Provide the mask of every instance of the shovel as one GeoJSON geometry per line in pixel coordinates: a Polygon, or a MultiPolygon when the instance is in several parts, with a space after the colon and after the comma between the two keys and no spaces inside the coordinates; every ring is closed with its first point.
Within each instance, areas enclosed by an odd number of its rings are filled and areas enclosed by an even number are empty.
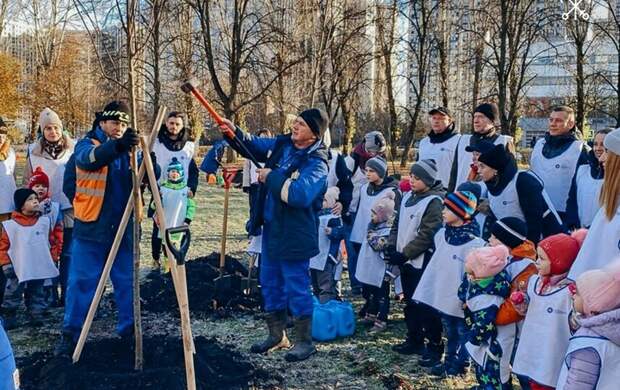
{"type": "Polygon", "coordinates": [[[214,279],[214,284],[216,296],[226,300],[233,291],[239,291],[241,288],[241,279],[239,275],[233,274],[225,275],[226,248],[227,236],[228,212],[229,198],[232,181],[236,175],[237,169],[232,169],[224,168],[223,172],[225,193],[224,198],[224,205],[223,224],[220,256],[219,269],[219,276],[214,279]]]}
{"type": "Polygon", "coordinates": [[[260,255],[256,253],[250,256],[247,279],[243,290],[243,294],[247,296],[252,296],[258,294],[259,290],[259,285],[257,279],[253,270],[257,260],[260,255]]]}
{"type": "Polygon", "coordinates": [[[172,253],[176,261],[179,266],[185,264],[185,257],[190,246],[191,236],[189,226],[184,225],[178,227],[170,228],[166,229],[165,236],[168,247],[172,253]],[[181,234],[183,233],[181,241],[176,240],[172,237],[176,234],[181,234]],[[178,246],[175,244],[179,244],[178,246]]]}

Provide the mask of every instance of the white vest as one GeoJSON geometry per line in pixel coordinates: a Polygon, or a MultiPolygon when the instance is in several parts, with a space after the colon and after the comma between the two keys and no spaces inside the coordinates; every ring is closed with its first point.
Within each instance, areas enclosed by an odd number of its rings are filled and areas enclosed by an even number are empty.
{"type": "MultiPolygon", "coordinates": [[[[422,218],[428,206],[433,199],[442,199],[436,195],[427,196],[414,205],[409,207],[405,207],[406,202],[413,196],[412,192],[408,192],[402,199],[400,208],[398,230],[396,245],[396,250],[402,252],[404,247],[412,241],[416,239],[422,218]]],[[[415,269],[421,269],[423,265],[424,253],[415,258],[408,261],[415,269]]]]}
{"type": "Polygon", "coordinates": [[[10,244],[8,252],[10,258],[19,282],[22,283],[31,280],[39,280],[57,277],[60,274],[51,257],[49,235],[52,228],[49,217],[40,217],[34,225],[30,226],[23,226],[12,220],[1,222],[8,236],[10,244]]]}
{"type": "Polygon", "coordinates": [[[328,188],[331,187],[336,186],[338,182],[338,178],[336,172],[336,166],[338,158],[340,153],[334,150],[330,150],[331,159],[328,160],[328,167],[327,184],[328,188]]]}
{"type": "Polygon", "coordinates": [[[442,184],[444,188],[448,187],[450,180],[450,175],[453,162],[454,162],[455,154],[461,135],[458,134],[451,137],[447,140],[441,143],[431,143],[428,136],[424,138],[420,141],[418,152],[418,160],[431,159],[435,161],[437,169],[437,179],[442,181],[442,184]]]}
{"type": "Polygon", "coordinates": [[[331,243],[329,238],[325,231],[327,227],[329,220],[335,218],[339,218],[335,215],[331,213],[319,216],[318,238],[319,254],[310,259],[310,269],[314,269],[322,272],[325,268],[326,263],[328,259],[330,246],[331,243]]]}
{"type": "MultiPolygon", "coordinates": [[[[365,236],[358,257],[356,269],[355,278],[362,283],[373,286],[381,287],[386,273],[389,272],[394,278],[399,274],[396,267],[386,265],[382,251],[381,253],[373,250],[368,243],[368,242],[365,236]]],[[[380,234],[388,236],[391,228],[387,227],[380,231],[380,234]]]]}
{"type": "Polygon", "coordinates": [[[582,165],[577,169],[576,176],[576,198],[578,209],[578,214],[581,225],[581,227],[588,227],[591,225],[596,214],[600,208],[599,197],[603,182],[603,179],[594,179],[591,174],[591,170],[589,165],[582,165]]]}
{"type": "MultiPolygon", "coordinates": [[[[466,147],[470,145],[472,134],[468,134],[466,135],[462,135],[459,141],[458,146],[458,157],[457,176],[455,188],[462,183],[466,182],[470,171],[472,162],[473,160],[472,153],[465,150],[466,147]]],[[[512,137],[504,135],[499,135],[494,142],[495,146],[500,144],[506,146],[512,139],[512,137]]]]}
{"type": "Polygon", "coordinates": [[[16,156],[14,150],[10,147],[7,159],[0,161],[0,214],[10,213],[14,210],[13,197],[16,187],[14,176],[16,160],[16,156]]]}
{"type": "Polygon", "coordinates": [[[46,214],[46,210],[45,206],[41,203],[39,203],[41,211],[42,216],[45,216],[50,219],[52,229],[54,228],[61,212],[60,205],[59,203],[52,201],[48,199],[49,203],[49,207],[46,214]]]}
{"type": "MultiPolygon", "coordinates": [[[[473,360],[480,366],[485,366],[488,359],[498,362],[500,366],[500,374],[502,383],[508,382],[511,373],[510,364],[517,331],[517,325],[513,323],[503,326],[497,326],[497,340],[501,346],[502,352],[501,358],[490,353],[488,340],[479,345],[475,345],[470,342],[466,342],[465,346],[473,360]]],[[[487,295],[481,295],[467,300],[467,304],[470,310],[477,311],[493,305],[499,307],[505,300],[499,296],[487,295]]]]}
{"type": "Polygon", "coordinates": [[[351,181],[353,186],[352,195],[352,200],[349,209],[349,213],[355,213],[360,200],[361,188],[364,184],[368,183],[364,170],[359,167],[356,168],[355,172],[353,172],[355,165],[355,161],[352,157],[348,156],[344,158],[347,166],[347,167],[352,173],[351,181]]]}
{"type": "Polygon", "coordinates": [[[172,160],[173,157],[176,157],[183,167],[184,171],[184,182],[187,183],[187,177],[188,179],[190,161],[193,159],[195,151],[195,143],[191,141],[187,141],[182,149],[178,151],[171,151],[167,149],[165,145],[160,142],[157,138],[153,145],[152,151],[155,153],[157,161],[162,173],[158,182],[161,183],[167,179],[166,171],[168,166],[172,160]]]}
{"type": "MultiPolygon", "coordinates": [[[[507,217],[516,217],[524,221],[526,220],[520,204],[516,184],[519,175],[523,174],[527,174],[531,175],[540,181],[540,179],[535,175],[528,171],[518,171],[511,181],[499,195],[495,196],[489,192],[488,195],[491,210],[498,220],[507,217]]],[[[546,203],[548,208],[547,212],[551,212],[561,224],[561,221],[546,192],[545,188],[542,189],[542,195],[546,203]]]]}
{"type": "Polygon", "coordinates": [[[600,373],[595,388],[599,390],[616,389],[620,387],[620,347],[606,338],[589,336],[573,336],[570,340],[567,352],[562,365],[562,369],[558,380],[557,387],[558,390],[564,389],[568,374],[568,369],[569,355],[579,350],[589,348],[594,349],[601,359],[600,373]]]}
{"type": "Polygon", "coordinates": [[[620,205],[611,221],[607,220],[603,207],[598,211],[586,236],[586,238],[569,272],[568,277],[574,281],[579,275],[588,270],[602,268],[620,256],[620,205]]]}
{"type": "Polygon", "coordinates": [[[536,263],[532,259],[524,258],[516,261],[511,259],[504,269],[507,273],[510,279],[511,284],[528,266],[536,263]]]}
{"type": "MultiPolygon", "coordinates": [[[[184,187],[181,189],[176,190],[165,187],[161,187],[160,191],[162,199],[162,205],[164,209],[165,219],[165,227],[168,228],[178,227],[183,225],[186,217],[188,198],[188,187],[184,187]]],[[[163,233],[160,229],[160,237],[164,237],[163,233]]]]}
{"type": "Polygon", "coordinates": [[[353,223],[350,240],[352,242],[361,244],[365,239],[368,226],[371,220],[371,209],[375,201],[386,195],[387,192],[395,190],[391,187],[389,187],[372,196],[367,194],[368,182],[361,187],[360,192],[359,204],[354,223],[353,223]]]}
{"type": "Polygon", "coordinates": [[[527,293],[530,300],[523,326],[513,366],[513,372],[526,376],[543,385],[555,388],[562,364],[562,357],[566,352],[571,334],[569,326],[569,319],[572,308],[571,298],[566,284],[559,288],[541,295],[536,292],[542,281],[538,275],[534,275],[529,280],[527,293]]]}
{"type": "Polygon", "coordinates": [[[583,142],[578,140],[573,142],[569,148],[559,156],[549,159],[545,158],[542,154],[542,150],[547,140],[543,138],[537,142],[532,152],[530,162],[530,169],[540,177],[544,184],[545,189],[549,195],[556,210],[563,212],[566,210],[566,204],[573,176],[577,167],[577,163],[583,147],[583,142]]]}
{"type": "Polygon", "coordinates": [[[62,211],[73,207],[71,203],[65,195],[62,189],[66,164],[73,153],[65,152],[61,158],[55,160],[36,155],[32,153],[34,149],[38,144],[30,144],[28,148],[28,157],[31,171],[34,171],[39,165],[49,178],[49,188],[50,198],[54,201],[59,203],[62,211]]]}
{"type": "Polygon", "coordinates": [[[434,237],[435,245],[435,251],[424,272],[413,296],[413,300],[424,303],[445,314],[461,318],[464,318],[464,314],[462,304],[457,295],[459,286],[462,282],[462,278],[464,273],[464,263],[466,255],[474,248],[484,247],[485,243],[481,238],[476,238],[463,245],[457,246],[448,244],[445,239],[445,228],[441,228],[434,237]]]}

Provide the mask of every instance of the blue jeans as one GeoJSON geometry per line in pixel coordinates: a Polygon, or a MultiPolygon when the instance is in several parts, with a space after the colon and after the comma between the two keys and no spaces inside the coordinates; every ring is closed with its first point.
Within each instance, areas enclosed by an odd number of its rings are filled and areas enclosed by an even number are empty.
{"type": "Polygon", "coordinates": [[[461,367],[467,364],[469,356],[465,348],[465,344],[467,340],[467,330],[465,322],[463,318],[442,314],[442,322],[447,340],[444,361],[447,366],[461,367]]]}
{"type": "Polygon", "coordinates": [[[2,325],[0,323],[0,390],[14,390],[15,386],[13,378],[13,375],[16,369],[16,365],[12,349],[10,343],[2,325]]]}
{"type": "Polygon", "coordinates": [[[264,308],[266,312],[270,312],[284,310],[288,309],[294,317],[302,317],[311,316],[313,312],[313,304],[311,290],[311,282],[309,266],[309,259],[301,260],[274,259],[270,258],[267,252],[267,244],[269,239],[268,228],[263,229],[262,244],[262,250],[260,262],[260,276],[261,290],[264,301],[264,308]]]}
{"type": "Polygon", "coordinates": [[[357,263],[359,252],[361,248],[361,244],[350,242],[347,237],[345,241],[345,244],[347,252],[347,263],[351,289],[362,289],[362,283],[358,281],[355,277],[357,263]]]}
{"type": "MultiPolygon", "coordinates": [[[[63,331],[77,337],[81,331],[87,313],[94,296],[96,288],[111,246],[105,246],[97,242],[73,238],[72,249],[73,258],[70,265],[68,280],[65,312],[63,324],[63,331]]],[[[114,296],[118,311],[118,317],[117,332],[121,335],[130,334],[133,330],[133,258],[131,240],[124,240],[120,246],[110,274],[114,290],[114,296]]]]}

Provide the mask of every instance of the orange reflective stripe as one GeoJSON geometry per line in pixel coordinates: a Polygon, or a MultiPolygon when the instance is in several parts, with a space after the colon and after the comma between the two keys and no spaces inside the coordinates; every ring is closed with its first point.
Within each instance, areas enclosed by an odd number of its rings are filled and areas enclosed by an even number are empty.
{"type": "MultiPolygon", "coordinates": [[[[73,202],[75,218],[84,222],[92,222],[97,220],[100,214],[103,204],[105,193],[107,179],[108,167],[105,166],[95,171],[89,171],[76,167],[76,190],[73,202]]],[[[98,140],[92,139],[96,147],[101,144],[98,140]]]]}

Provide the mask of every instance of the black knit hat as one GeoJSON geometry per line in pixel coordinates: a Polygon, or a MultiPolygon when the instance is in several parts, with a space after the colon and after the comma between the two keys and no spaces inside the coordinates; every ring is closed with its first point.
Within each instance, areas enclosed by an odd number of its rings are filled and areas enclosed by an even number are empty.
{"type": "Polygon", "coordinates": [[[511,160],[511,156],[503,145],[499,144],[494,146],[493,148],[483,153],[479,156],[478,161],[483,163],[490,167],[499,171],[502,171],[509,164],[511,160]]]}
{"type": "Polygon", "coordinates": [[[323,135],[328,126],[329,121],[327,115],[323,110],[316,108],[312,108],[304,111],[298,115],[303,119],[313,132],[318,138],[322,138],[323,135]]]}
{"type": "Polygon", "coordinates": [[[495,144],[489,141],[485,140],[481,140],[481,141],[471,143],[471,144],[465,147],[466,152],[477,152],[482,154],[491,150],[495,147],[495,144]]]}
{"type": "Polygon", "coordinates": [[[98,121],[114,120],[126,123],[130,123],[130,110],[127,104],[123,101],[113,101],[108,103],[98,117],[98,121]]]}
{"type": "Polygon", "coordinates": [[[483,114],[484,115],[491,121],[495,123],[499,118],[499,111],[497,105],[493,103],[483,103],[478,106],[474,111],[474,113],[478,112],[483,114]]]}
{"type": "Polygon", "coordinates": [[[18,188],[14,193],[13,197],[14,199],[15,211],[16,209],[20,213],[27,199],[32,195],[36,195],[35,191],[31,189],[27,188],[18,188]]]}
{"type": "Polygon", "coordinates": [[[528,231],[526,223],[520,219],[515,217],[505,217],[493,223],[491,227],[491,233],[502,243],[512,249],[513,249],[524,243],[527,239],[527,233],[528,231]]]}

